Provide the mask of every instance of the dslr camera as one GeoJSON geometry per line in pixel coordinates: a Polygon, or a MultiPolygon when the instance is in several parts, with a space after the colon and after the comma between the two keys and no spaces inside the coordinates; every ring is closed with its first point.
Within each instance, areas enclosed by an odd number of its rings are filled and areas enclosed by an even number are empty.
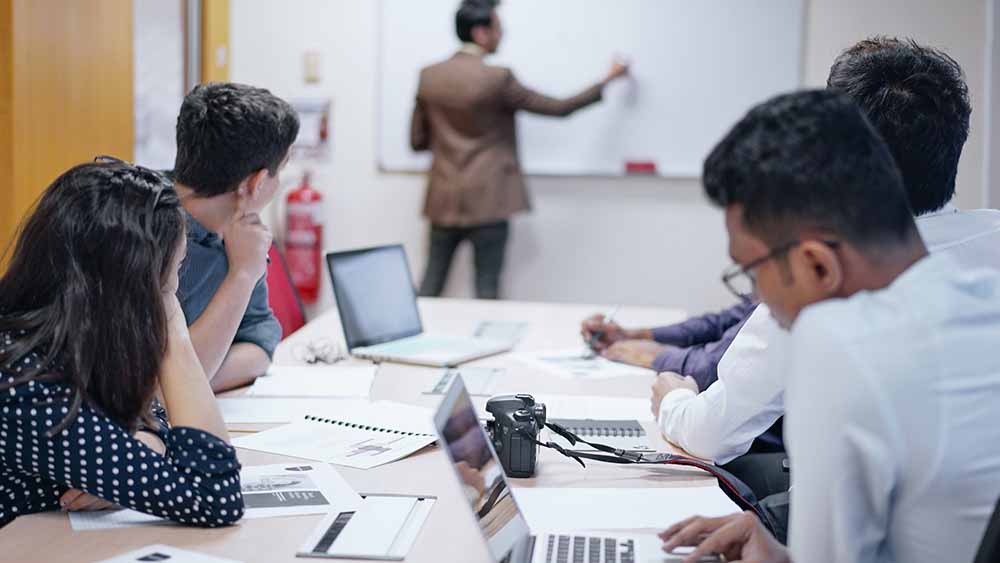
{"type": "Polygon", "coordinates": [[[544,404],[536,403],[533,397],[528,394],[495,396],[487,401],[486,410],[494,419],[487,422],[487,431],[506,475],[510,477],[521,478],[532,477],[535,472],[539,435],[540,430],[546,425],[546,409],[544,404]]]}

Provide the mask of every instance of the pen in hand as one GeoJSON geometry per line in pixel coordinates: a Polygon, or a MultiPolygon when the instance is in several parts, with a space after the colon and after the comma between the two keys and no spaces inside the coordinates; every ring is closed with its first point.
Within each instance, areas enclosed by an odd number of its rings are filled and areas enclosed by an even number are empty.
{"type": "MultiPolygon", "coordinates": [[[[600,339],[604,336],[604,332],[600,330],[596,330],[591,333],[591,336],[588,342],[588,347],[590,348],[590,352],[584,355],[585,358],[594,358],[597,354],[596,346],[600,339]]],[[[614,308],[611,313],[604,317],[604,323],[607,324],[613,322],[613,318],[617,314],[621,307],[620,305],[614,308]]]]}

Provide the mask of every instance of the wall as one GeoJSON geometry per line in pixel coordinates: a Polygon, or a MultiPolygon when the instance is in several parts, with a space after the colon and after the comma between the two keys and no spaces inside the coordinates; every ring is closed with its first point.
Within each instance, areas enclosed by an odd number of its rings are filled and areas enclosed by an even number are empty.
{"type": "Polygon", "coordinates": [[[987,164],[984,169],[985,190],[989,207],[1000,207],[1000,0],[988,0],[990,16],[989,53],[986,62],[989,84],[989,110],[986,115],[989,120],[987,147],[987,164]]]}
{"type": "Polygon", "coordinates": [[[963,208],[977,208],[985,205],[983,194],[983,174],[986,104],[985,91],[986,11],[987,0],[897,0],[874,2],[866,0],[811,0],[808,13],[805,76],[807,85],[824,85],[830,62],[846,47],[861,38],[878,34],[913,38],[922,43],[943,49],[959,62],[966,72],[973,110],[970,135],[963,152],[957,180],[956,204],[963,208]]]}
{"type": "Polygon", "coordinates": [[[0,0],[0,58],[0,156],[0,252],[7,246],[21,218],[48,184],[71,165],[90,160],[97,154],[111,154],[128,160],[133,155],[132,28],[132,0],[105,0],[99,3],[67,2],[56,0],[0,0]],[[2,28],[11,25],[8,33],[2,28]]]}
{"type": "MultiPolygon", "coordinates": [[[[666,305],[694,312],[728,305],[729,297],[717,279],[728,262],[721,214],[705,202],[697,179],[619,179],[531,177],[535,212],[514,219],[504,294],[513,299],[666,305]]],[[[420,277],[426,257],[426,224],[419,218],[425,180],[419,175],[381,174],[375,168],[377,3],[352,0],[289,0],[279,5],[267,0],[242,0],[232,6],[231,47],[231,79],[267,87],[284,97],[332,97],[334,101],[332,129],[333,151],[331,162],[316,169],[316,184],[327,194],[327,250],[403,241],[406,245],[416,277],[420,277]],[[321,52],[322,83],[308,86],[302,80],[302,53],[309,50],[321,52]]],[[[983,91],[984,0],[940,3],[930,0],[871,3],[860,0],[810,0],[807,10],[804,73],[807,84],[822,85],[833,56],[855,41],[875,32],[906,34],[949,50],[966,68],[976,107],[981,107],[983,91]]],[[[958,204],[967,207],[982,206],[982,112],[977,110],[972,135],[961,165],[958,204]]],[[[458,297],[472,294],[471,252],[464,247],[456,259],[447,293],[458,297]]],[[[325,280],[320,308],[331,303],[329,283],[325,280]]],[[[294,164],[285,176],[285,183],[294,184],[298,170],[294,164]]]]}
{"type": "Polygon", "coordinates": [[[175,130],[178,112],[185,94],[185,63],[184,0],[134,0],[134,53],[135,162],[156,169],[173,169],[176,152],[175,130]]]}

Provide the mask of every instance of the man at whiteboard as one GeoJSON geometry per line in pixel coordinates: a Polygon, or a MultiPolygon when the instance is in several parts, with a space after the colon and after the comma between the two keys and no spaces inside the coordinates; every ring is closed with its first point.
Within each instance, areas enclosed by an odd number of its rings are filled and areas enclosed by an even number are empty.
{"type": "Polygon", "coordinates": [[[455,19],[457,35],[463,43],[461,49],[448,60],[422,69],[411,125],[411,146],[415,151],[430,150],[433,156],[423,213],[431,222],[429,261],[420,287],[421,296],[436,296],[442,293],[456,248],[466,238],[473,244],[475,256],[477,298],[495,299],[499,297],[499,283],[508,235],[509,217],[530,207],[517,153],[514,115],[519,110],[561,117],[601,100],[604,86],[627,73],[627,65],[615,61],[604,79],[574,96],[564,99],[555,99],[530,90],[519,83],[509,69],[485,64],[482,57],[495,53],[502,37],[501,25],[495,9],[497,0],[464,0],[458,8],[455,19]]]}

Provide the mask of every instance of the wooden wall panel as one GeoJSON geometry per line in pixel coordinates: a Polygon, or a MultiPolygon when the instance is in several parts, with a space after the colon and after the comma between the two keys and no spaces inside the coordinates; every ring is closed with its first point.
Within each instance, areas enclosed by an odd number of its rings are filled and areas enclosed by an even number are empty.
{"type": "Polygon", "coordinates": [[[230,0],[202,0],[201,37],[201,82],[229,82],[229,67],[230,53],[229,46],[230,24],[230,0]]]}
{"type": "Polygon", "coordinates": [[[0,41],[6,44],[0,51],[0,73],[9,64],[7,91],[0,91],[0,128],[4,125],[3,110],[8,107],[5,141],[0,140],[0,164],[5,185],[3,199],[6,216],[0,232],[0,246],[6,246],[16,225],[48,184],[63,171],[75,164],[91,160],[97,154],[110,154],[131,161],[134,147],[133,84],[132,0],[0,0],[4,20],[12,25],[11,33],[0,33],[0,41]]]}

